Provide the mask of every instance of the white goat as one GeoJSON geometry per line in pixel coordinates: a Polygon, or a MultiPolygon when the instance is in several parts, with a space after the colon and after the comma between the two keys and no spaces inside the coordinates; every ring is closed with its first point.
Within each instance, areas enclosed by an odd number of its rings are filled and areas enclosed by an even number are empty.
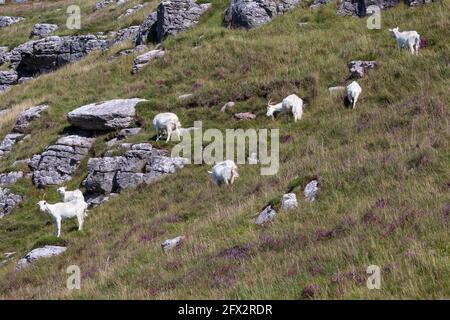
{"type": "Polygon", "coordinates": [[[225,161],[218,163],[214,166],[213,165],[212,171],[207,171],[211,174],[213,182],[219,186],[225,183],[226,185],[233,184],[235,179],[239,177],[239,175],[237,169],[238,169],[234,161],[230,160],[225,160],[225,161]]]}
{"type": "Polygon", "coordinates": [[[296,95],[292,94],[287,97],[280,103],[275,105],[271,105],[271,101],[269,101],[266,115],[274,117],[274,112],[283,112],[287,120],[290,112],[293,115],[295,123],[296,121],[301,119],[303,114],[303,100],[296,95]]]}
{"type": "Polygon", "coordinates": [[[85,212],[87,208],[87,203],[83,200],[78,199],[68,202],[64,202],[53,204],[49,204],[45,201],[38,202],[39,207],[41,212],[47,212],[52,218],[56,224],[57,228],[57,237],[60,237],[61,233],[61,224],[62,220],[73,218],[77,217],[78,225],[78,230],[81,231],[83,226],[85,216],[85,212]]]}
{"type": "Polygon", "coordinates": [[[169,141],[173,132],[176,132],[178,139],[180,138],[180,132],[181,124],[176,114],[172,113],[160,113],[154,117],[153,121],[153,125],[157,133],[157,142],[165,133],[167,137],[166,143],[169,141]]]}
{"type": "Polygon", "coordinates": [[[396,38],[397,43],[397,47],[398,49],[403,48],[409,48],[411,53],[414,54],[418,54],[420,43],[420,35],[415,31],[409,31],[399,32],[399,27],[395,27],[397,28],[389,29],[389,30],[391,34],[394,38],[396,38]]]}
{"type": "Polygon", "coordinates": [[[78,189],[73,191],[66,191],[65,187],[61,187],[56,190],[64,202],[69,202],[73,200],[80,199],[84,201],[84,197],[82,192],[78,189]]]}
{"type": "Polygon", "coordinates": [[[348,101],[352,104],[352,108],[354,109],[356,105],[356,103],[362,91],[362,89],[359,84],[355,81],[354,81],[349,85],[347,87],[347,95],[348,101]]]}

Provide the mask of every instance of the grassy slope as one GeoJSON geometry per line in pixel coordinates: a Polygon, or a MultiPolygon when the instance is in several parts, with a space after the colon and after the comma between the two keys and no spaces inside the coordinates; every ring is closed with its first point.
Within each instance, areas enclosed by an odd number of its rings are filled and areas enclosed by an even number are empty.
{"type": "MultiPolygon", "coordinates": [[[[448,0],[411,10],[403,6],[383,12],[383,30],[366,30],[365,20],[336,17],[334,5],[315,11],[299,8],[265,26],[248,32],[226,30],[221,27],[222,13],[227,1],[215,0],[212,8],[197,26],[180,36],[164,42],[168,54],[134,77],[130,73],[133,57],[126,57],[108,65],[109,54],[96,53],[81,61],[0,95],[0,106],[18,111],[32,103],[48,101],[52,106],[48,114],[35,124],[32,141],[22,142],[0,165],[1,170],[9,170],[13,161],[41,151],[68,126],[64,114],[79,105],[111,98],[140,96],[151,101],[138,106],[142,123],[149,123],[157,112],[167,110],[175,111],[186,126],[201,118],[205,127],[229,128],[246,127],[269,128],[279,127],[284,141],[280,150],[281,169],[277,176],[261,177],[255,166],[241,166],[241,179],[224,193],[212,186],[205,166],[191,166],[160,183],[124,192],[103,206],[92,211],[81,234],[74,230],[75,222],[63,225],[63,235],[70,247],[65,255],[37,263],[29,270],[17,273],[12,262],[0,269],[0,298],[302,298],[303,287],[314,284],[318,286],[317,298],[448,298],[450,271],[448,226],[441,216],[441,209],[449,200],[449,63],[450,13],[448,0]],[[323,179],[320,200],[312,204],[301,201],[298,210],[277,215],[276,222],[263,228],[256,227],[251,219],[266,203],[317,174],[323,179]],[[345,109],[340,97],[329,96],[328,85],[343,84],[348,74],[346,63],[354,59],[377,59],[381,66],[359,82],[364,91],[356,111],[345,109]],[[308,102],[303,120],[296,124],[265,119],[266,98],[278,99],[294,91],[308,102]],[[428,38],[429,45],[417,58],[397,49],[386,28],[397,24],[402,29],[414,29],[428,38]],[[353,276],[364,275],[365,268],[372,263],[383,267],[382,291],[370,291],[353,276]],[[236,111],[253,111],[259,115],[255,122],[235,122],[231,115],[219,113],[220,105],[229,100],[237,101],[236,111]],[[65,289],[66,267],[72,264],[80,265],[83,276],[82,291],[71,292],[65,289]],[[160,242],[180,234],[190,236],[184,246],[166,255],[161,252],[160,242]],[[177,102],[176,97],[196,87],[194,102],[177,102]],[[235,259],[222,252],[237,245],[243,248],[241,258],[235,259]],[[307,28],[298,28],[298,21],[309,21],[307,28]]],[[[23,254],[37,243],[52,242],[53,227],[48,218],[39,213],[34,203],[41,198],[56,200],[55,190],[38,191],[24,181],[14,188],[27,196],[29,200],[0,222],[0,252],[13,251],[23,254]]],[[[2,136],[13,126],[13,118],[0,119],[2,136]]],[[[154,134],[150,127],[132,141],[150,140],[154,134]]],[[[105,147],[100,136],[91,155],[101,154],[105,147]]],[[[82,181],[85,171],[82,167],[70,186],[75,187],[82,181]]],[[[30,30],[12,29],[24,38],[30,30]]],[[[109,17],[104,16],[94,23],[100,25],[109,17]]],[[[301,188],[296,188],[297,196],[301,199],[301,188]]]]}

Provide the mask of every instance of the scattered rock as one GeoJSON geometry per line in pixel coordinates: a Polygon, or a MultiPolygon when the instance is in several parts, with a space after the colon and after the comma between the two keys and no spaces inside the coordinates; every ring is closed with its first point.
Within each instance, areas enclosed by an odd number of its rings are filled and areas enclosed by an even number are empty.
{"type": "Polygon", "coordinates": [[[0,219],[4,217],[6,215],[10,214],[14,207],[18,204],[23,201],[23,197],[19,195],[12,193],[9,189],[0,187],[0,219]]]}
{"type": "Polygon", "coordinates": [[[11,85],[17,83],[18,77],[18,75],[16,71],[14,70],[9,70],[7,71],[0,71],[0,85],[11,85]]]}
{"type": "Polygon", "coordinates": [[[182,168],[185,163],[185,159],[181,158],[173,158],[162,156],[160,150],[153,150],[151,144],[145,143],[133,145],[124,155],[115,157],[91,158],[88,163],[88,175],[82,184],[86,189],[88,194],[98,195],[103,194],[117,193],[124,189],[135,187],[141,184],[150,184],[160,179],[165,175],[174,173],[178,168],[182,168]]]}
{"type": "Polygon", "coordinates": [[[231,0],[230,4],[226,11],[225,10],[224,24],[233,28],[243,28],[250,29],[269,22],[278,15],[281,15],[298,5],[299,0],[283,0],[279,1],[269,0],[231,0]]]}
{"type": "Polygon", "coordinates": [[[44,38],[49,36],[59,28],[56,24],[51,24],[43,23],[41,24],[35,24],[30,35],[30,38],[35,38],[33,37],[40,38],[44,38]]]}
{"type": "Polygon", "coordinates": [[[345,0],[339,4],[337,8],[337,14],[341,16],[366,16],[366,8],[372,5],[377,5],[381,9],[385,9],[393,7],[397,5],[399,1],[397,0],[376,0],[378,1],[370,0],[365,0],[364,6],[356,0],[345,0]]]}
{"type": "Polygon", "coordinates": [[[132,73],[134,74],[138,72],[153,60],[164,56],[165,55],[165,51],[161,50],[152,50],[150,51],[138,56],[134,61],[134,66],[133,64],[132,73]]]}
{"type": "Polygon", "coordinates": [[[358,60],[354,61],[350,61],[348,64],[348,68],[350,72],[353,79],[358,79],[364,77],[365,74],[368,70],[373,69],[377,67],[377,61],[367,61],[358,60]]]}
{"type": "Polygon", "coordinates": [[[115,44],[128,40],[132,40],[134,41],[139,31],[140,27],[139,25],[137,26],[131,26],[120,30],[115,33],[115,37],[114,42],[115,44]]]}
{"type": "Polygon", "coordinates": [[[27,267],[36,261],[43,258],[49,258],[54,256],[59,255],[66,251],[67,247],[57,246],[52,246],[46,245],[46,246],[39,248],[37,248],[31,251],[23,258],[19,260],[16,266],[16,270],[21,270],[27,267]]]}
{"type": "Polygon", "coordinates": [[[82,159],[87,155],[94,139],[77,135],[71,135],[59,138],[55,144],[50,146],[40,155],[34,155],[28,164],[33,174],[32,176],[32,180],[35,185],[39,187],[50,185],[60,185],[69,180],[78,168],[82,159]]]}
{"type": "Polygon", "coordinates": [[[252,120],[256,119],[256,115],[250,112],[246,112],[242,113],[235,113],[234,116],[237,120],[252,120]]]}
{"type": "Polygon", "coordinates": [[[49,106],[45,104],[43,105],[33,106],[24,111],[20,114],[16,123],[13,129],[13,132],[20,133],[25,133],[31,122],[32,121],[40,117],[40,114],[49,107],[49,106]]]}
{"type": "Polygon", "coordinates": [[[173,239],[165,240],[162,244],[161,246],[163,251],[166,253],[170,250],[176,247],[181,245],[182,243],[186,238],[185,236],[180,236],[173,239]]]}
{"type": "Polygon", "coordinates": [[[125,128],[131,125],[134,119],[135,113],[135,107],[138,103],[147,100],[136,98],[131,99],[118,99],[86,105],[78,108],[68,113],[68,121],[75,127],[85,130],[97,130],[102,131],[109,130],[113,130],[121,128],[125,128]]]}
{"type": "Polygon", "coordinates": [[[330,3],[331,0],[314,0],[312,4],[308,7],[311,9],[316,9],[323,5],[330,3]]]}
{"type": "Polygon", "coordinates": [[[2,157],[9,153],[16,142],[17,143],[23,136],[23,134],[17,133],[9,133],[11,134],[7,134],[0,145],[0,157],[2,157]]]}
{"type": "Polygon", "coordinates": [[[12,172],[4,173],[0,174],[0,186],[12,185],[14,184],[20,179],[24,176],[22,171],[14,171],[12,172]]]}
{"type": "Polygon", "coordinates": [[[96,2],[95,9],[93,10],[97,10],[102,9],[108,6],[118,0],[103,0],[101,1],[97,3],[96,2]]]}
{"type": "Polygon", "coordinates": [[[142,4],[138,4],[134,6],[133,7],[128,9],[122,14],[118,17],[118,19],[122,19],[124,18],[132,15],[136,12],[140,10],[145,7],[148,3],[144,3],[142,4]]]}
{"type": "Polygon", "coordinates": [[[257,225],[262,225],[273,220],[274,219],[276,215],[276,211],[270,206],[267,206],[259,215],[256,219],[255,222],[257,225]]]}
{"type": "Polygon", "coordinates": [[[19,22],[23,20],[25,19],[22,17],[16,17],[4,16],[0,16],[0,29],[11,25],[19,22]]]}
{"type": "Polygon", "coordinates": [[[429,4],[433,2],[432,0],[407,0],[406,2],[410,7],[414,7],[426,4],[429,4]]]}
{"type": "Polygon", "coordinates": [[[235,102],[231,101],[230,101],[225,104],[224,105],[221,109],[220,111],[222,112],[226,112],[227,109],[232,108],[235,106],[235,102]]]}
{"type": "Polygon", "coordinates": [[[282,210],[289,210],[297,208],[298,206],[296,195],[295,193],[287,193],[289,194],[284,194],[281,199],[281,206],[282,210]]]}
{"type": "Polygon", "coordinates": [[[317,195],[318,190],[318,180],[311,180],[306,186],[304,190],[304,192],[305,200],[311,202],[315,200],[317,195]]]}

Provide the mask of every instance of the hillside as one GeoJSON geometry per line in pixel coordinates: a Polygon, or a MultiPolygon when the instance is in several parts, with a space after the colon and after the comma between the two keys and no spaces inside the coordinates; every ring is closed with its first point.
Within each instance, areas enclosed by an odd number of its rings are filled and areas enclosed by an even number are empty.
{"type": "MultiPolygon", "coordinates": [[[[7,188],[25,199],[0,220],[0,299],[396,299],[449,298],[450,281],[450,112],[450,0],[443,0],[412,8],[402,3],[382,12],[382,29],[367,30],[366,19],[337,15],[334,1],[311,11],[306,1],[270,22],[250,30],[225,28],[223,22],[228,0],[210,0],[211,5],[196,24],[175,36],[169,36],[160,44],[147,43],[148,50],[160,48],[166,52],[136,73],[131,72],[137,52],[110,59],[123,50],[135,47],[131,39],[102,50],[93,51],[76,61],[0,93],[0,121],[0,139],[11,132],[21,111],[43,103],[49,106],[28,128],[30,137],[15,144],[11,151],[0,159],[0,173],[22,170],[25,176],[7,188]],[[54,185],[38,189],[27,176],[31,168],[20,160],[39,154],[73,129],[67,118],[68,112],[90,103],[136,97],[147,100],[136,105],[136,119],[131,126],[143,128],[138,134],[124,138],[127,143],[150,143],[155,149],[170,150],[177,142],[157,141],[151,119],[160,112],[175,112],[185,128],[194,126],[194,121],[202,120],[204,129],[280,128],[280,171],[275,175],[261,176],[259,165],[239,165],[239,178],[233,185],[218,187],[212,183],[208,165],[188,165],[157,182],[128,189],[89,211],[83,231],[78,232],[76,221],[63,221],[62,238],[55,238],[55,227],[49,216],[39,211],[37,202],[44,199],[51,203],[60,201],[54,185]],[[328,87],[348,85],[348,62],[354,60],[376,60],[379,66],[357,81],[363,90],[355,110],[345,105],[342,93],[329,94],[328,87]],[[265,117],[268,99],[278,102],[293,92],[305,101],[303,118],[297,122],[265,117]],[[387,29],[397,26],[402,30],[415,30],[428,41],[417,57],[399,49],[387,29]],[[16,262],[31,250],[44,245],[66,245],[64,254],[38,261],[24,270],[16,270],[16,262]],[[382,290],[366,289],[366,268],[377,264],[382,269],[382,290]],[[81,290],[66,290],[66,268],[78,264],[82,275],[81,290]],[[263,226],[254,225],[254,217],[271,202],[277,212],[275,220],[263,226]],[[315,202],[305,202],[302,189],[314,177],[320,177],[320,192],[315,202]],[[297,194],[298,208],[287,212],[280,209],[280,197],[289,191],[297,194]],[[166,253],[161,250],[161,242],[185,234],[184,244],[166,253]],[[253,112],[255,120],[235,120],[234,113],[253,112]],[[228,100],[237,103],[231,110],[219,111],[228,100]],[[185,100],[178,96],[193,93],[185,100]],[[15,252],[9,259],[3,254],[15,252]]],[[[63,1],[0,5],[0,15],[25,17],[23,21],[0,30],[0,46],[12,48],[28,41],[32,26],[41,22],[58,24],[57,36],[105,33],[140,24],[160,3],[154,0],[131,16],[118,20],[126,7],[111,6],[94,11],[96,0],[63,1]],[[73,3],[81,6],[81,30],[66,29],[66,8],[73,3]]],[[[88,173],[88,159],[103,156],[108,148],[106,141],[117,135],[118,131],[94,133],[94,141],[66,186],[70,190],[79,188],[88,173]]],[[[130,0],[124,6],[131,7],[142,1],[130,0]]]]}

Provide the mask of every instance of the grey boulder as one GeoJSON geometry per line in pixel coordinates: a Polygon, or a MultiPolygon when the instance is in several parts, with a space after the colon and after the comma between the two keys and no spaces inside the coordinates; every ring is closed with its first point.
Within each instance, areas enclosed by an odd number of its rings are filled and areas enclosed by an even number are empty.
{"type": "Polygon", "coordinates": [[[348,68],[350,72],[353,79],[358,79],[364,77],[364,76],[368,70],[373,69],[377,67],[377,61],[368,61],[357,60],[353,61],[348,62],[348,68]]]}
{"type": "Polygon", "coordinates": [[[30,35],[30,38],[36,37],[37,38],[44,38],[49,36],[59,28],[56,24],[40,23],[34,25],[30,35]]]}
{"type": "Polygon", "coordinates": [[[29,266],[36,261],[41,259],[44,258],[48,258],[59,255],[66,251],[67,247],[58,246],[54,246],[46,245],[46,246],[39,248],[37,248],[29,252],[25,257],[21,259],[17,262],[16,267],[17,270],[21,270],[29,266]]]}
{"type": "Polygon", "coordinates": [[[12,193],[9,189],[0,187],[0,219],[4,217],[6,215],[10,214],[14,207],[18,204],[23,201],[23,197],[19,195],[12,193]]]}
{"type": "Polygon", "coordinates": [[[22,17],[1,16],[0,17],[0,28],[4,28],[11,25],[19,22],[25,19],[22,17]]]}

